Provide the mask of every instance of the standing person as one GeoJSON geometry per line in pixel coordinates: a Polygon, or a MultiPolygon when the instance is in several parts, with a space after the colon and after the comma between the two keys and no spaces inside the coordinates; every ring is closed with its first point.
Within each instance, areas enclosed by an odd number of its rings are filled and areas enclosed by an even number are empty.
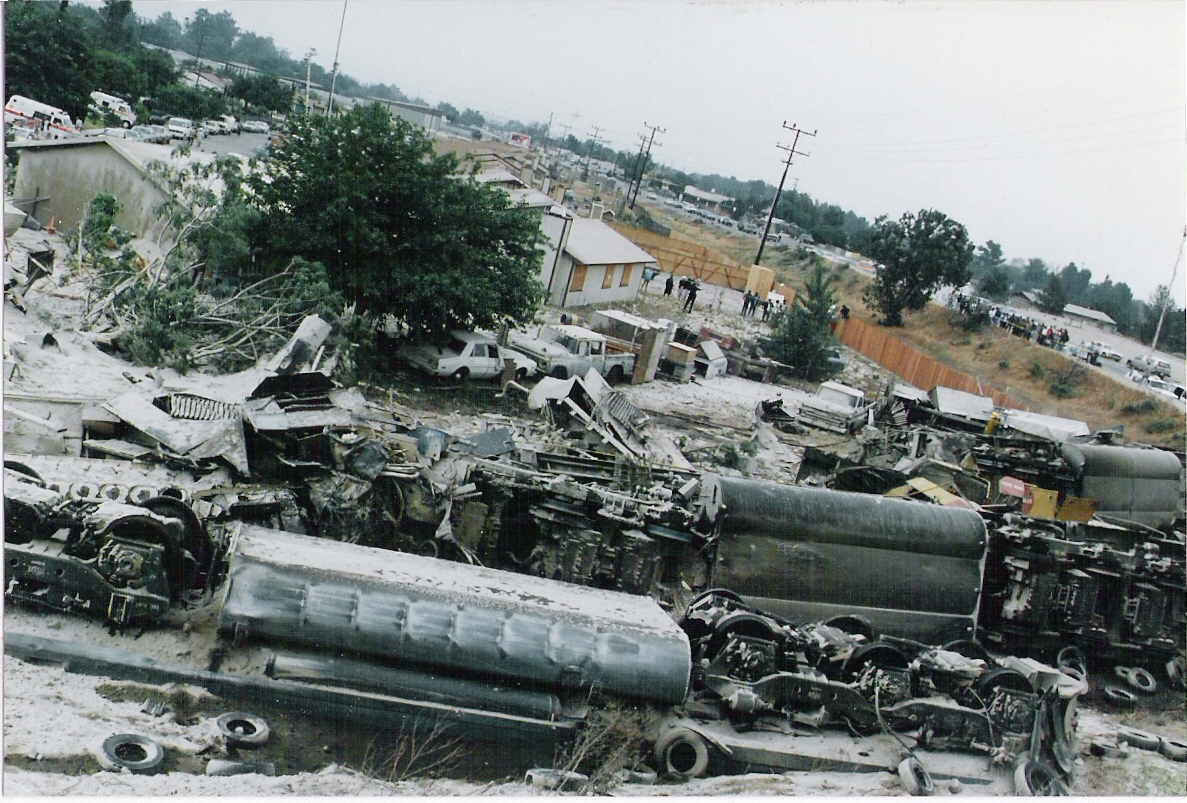
{"type": "Polygon", "coordinates": [[[644,267],[642,274],[642,288],[643,292],[647,292],[650,283],[654,277],[653,269],[649,267],[644,267]]]}
{"type": "Polygon", "coordinates": [[[698,290],[696,283],[690,282],[684,307],[684,311],[691,312],[696,301],[698,290]]]}
{"type": "Polygon", "coordinates": [[[840,311],[840,315],[843,320],[848,320],[850,316],[850,310],[846,305],[842,305],[840,311]]]}
{"type": "Polygon", "coordinates": [[[761,320],[766,323],[770,310],[771,305],[771,301],[769,299],[762,302],[762,316],[761,320]]]}
{"type": "Polygon", "coordinates": [[[744,295],[741,311],[741,315],[744,317],[748,316],[751,300],[751,293],[748,289],[744,295]]]}
{"type": "Polygon", "coordinates": [[[669,274],[664,286],[664,296],[671,296],[674,284],[674,274],[669,274]]]}

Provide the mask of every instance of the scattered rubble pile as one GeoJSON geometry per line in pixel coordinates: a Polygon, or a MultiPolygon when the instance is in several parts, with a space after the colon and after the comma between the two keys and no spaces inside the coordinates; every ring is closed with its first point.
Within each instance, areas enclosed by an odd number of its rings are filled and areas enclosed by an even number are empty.
{"type": "MultiPolygon", "coordinates": [[[[991,792],[1062,793],[1077,772],[1076,710],[1093,674],[1123,664],[1119,680],[1143,693],[1184,684],[1185,568],[1181,455],[1119,442],[1116,433],[1055,440],[938,398],[896,390],[868,406],[863,394],[816,406],[825,427],[863,431],[842,453],[806,447],[797,486],[701,471],[632,399],[631,389],[611,387],[595,368],[503,392],[535,415],[462,435],[423,424],[410,409],[370,402],[358,388],[336,387],[322,363],[329,326],[311,316],[282,350],[257,368],[185,390],[141,386],[106,398],[19,398],[5,424],[5,597],[14,603],[91,617],[129,638],[198,611],[220,645],[210,665],[172,664],[120,649],[6,632],[7,654],[144,683],[187,683],[245,705],[277,700],[312,718],[448,729],[471,738],[524,741],[571,755],[598,694],[661,710],[649,732],[650,753],[622,761],[621,769],[646,775],[646,763],[668,778],[817,767],[849,772],[895,771],[908,792],[926,795],[938,780],[991,792]]],[[[101,750],[104,766],[154,773],[166,760],[151,738],[126,734],[101,750]]],[[[814,423],[772,401],[758,405],[755,436],[792,440],[814,423]]],[[[268,726],[242,710],[229,720],[227,742],[242,744],[268,726]]],[[[207,773],[267,772],[266,764],[219,754],[207,773]]],[[[529,776],[545,786],[572,784],[577,766],[529,776]]],[[[1171,739],[1163,753],[1180,762],[1179,743],[1171,739]]]]}

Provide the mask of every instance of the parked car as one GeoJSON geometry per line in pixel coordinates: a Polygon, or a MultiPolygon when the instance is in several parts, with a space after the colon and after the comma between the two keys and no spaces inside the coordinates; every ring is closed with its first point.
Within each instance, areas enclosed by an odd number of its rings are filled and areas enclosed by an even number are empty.
{"type": "Polygon", "coordinates": [[[241,128],[239,121],[233,115],[222,115],[219,119],[222,123],[224,128],[224,132],[229,134],[239,132],[241,128]]]}
{"type": "Polygon", "coordinates": [[[210,119],[202,122],[201,127],[203,135],[207,136],[211,135],[227,133],[226,125],[222,120],[214,119],[210,119]]]}
{"type": "Polygon", "coordinates": [[[1154,376],[1147,376],[1140,382],[1140,386],[1148,389],[1159,395],[1176,400],[1181,400],[1183,397],[1183,389],[1179,386],[1154,376]]]}
{"type": "Polygon", "coordinates": [[[1126,360],[1127,367],[1146,374],[1152,374],[1158,377],[1167,378],[1171,375],[1171,366],[1169,362],[1151,355],[1144,356],[1132,357],[1126,360]]]}
{"type": "Polygon", "coordinates": [[[196,131],[194,122],[188,118],[180,117],[170,117],[166,124],[172,138],[177,139],[186,139],[192,137],[196,131]]]}
{"type": "Polygon", "coordinates": [[[456,330],[451,332],[447,344],[443,346],[425,342],[407,344],[396,353],[399,359],[424,373],[434,376],[459,380],[470,378],[496,378],[502,373],[505,359],[513,359],[516,368],[515,375],[516,381],[537,375],[538,367],[535,361],[520,352],[500,346],[486,334],[456,330]]]}
{"type": "Polygon", "coordinates": [[[1111,345],[1107,343],[1098,341],[1094,341],[1089,344],[1088,349],[1090,352],[1094,351],[1100,358],[1109,359],[1118,362],[1122,361],[1122,355],[1111,345]]]}
{"type": "Polygon", "coordinates": [[[247,120],[242,123],[242,129],[244,132],[255,133],[268,133],[270,128],[267,122],[256,120],[247,120]]]}
{"type": "Polygon", "coordinates": [[[167,126],[156,124],[151,124],[147,127],[155,134],[155,138],[151,140],[159,144],[168,144],[172,138],[172,133],[167,126]]]}

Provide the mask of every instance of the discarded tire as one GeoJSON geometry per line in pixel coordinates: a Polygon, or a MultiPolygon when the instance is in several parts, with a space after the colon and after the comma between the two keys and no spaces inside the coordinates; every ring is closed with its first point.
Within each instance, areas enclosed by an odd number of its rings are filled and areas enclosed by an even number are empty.
{"type": "Polygon", "coordinates": [[[1153,675],[1146,669],[1139,667],[1132,667],[1128,673],[1126,679],[1130,686],[1143,694],[1152,694],[1157,690],[1158,686],[1157,682],[1153,675]]]}
{"type": "Polygon", "coordinates": [[[1187,659],[1180,655],[1175,657],[1168,661],[1165,668],[1169,682],[1172,688],[1181,689],[1187,686],[1187,659]]]}
{"type": "Polygon", "coordinates": [[[908,793],[913,796],[931,796],[935,790],[934,783],[930,775],[915,757],[907,757],[898,766],[898,774],[901,782],[908,793]]]}
{"type": "Polygon", "coordinates": [[[660,773],[682,779],[701,777],[707,771],[709,756],[708,747],[703,738],[695,732],[686,728],[676,728],[662,735],[656,742],[655,751],[660,773]]]}
{"type": "Polygon", "coordinates": [[[122,503],[126,502],[128,497],[128,487],[117,484],[107,484],[100,487],[99,496],[104,500],[122,503]]]}
{"type": "Polygon", "coordinates": [[[1019,764],[1015,771],[1015,794],[1019,796],[1065,796],[1069,793],[1056,771],[1044,763],[1030,759],[1026,759],[1019,764]]]}
{"type": "Polygon", "coordinates": [[[1113,666],[1113,676],[1120,680],[1128,682],[1130,669],[1132,668],[1120,665],[1113,666]]]}
{"type": "Polygon", "coordinates": [[[1180,740],[1167,737],[1160,738],[1159,751],[1162,755],[1172,760],[1180,762],[1187,762],[1187,742],[1180,740]]]}
{"type": "Polygon", "coordinates": [[[151,774],[159,768],[164,759],[164,751],[160,744],[147,737],[135,734],[115,734],[104,741],[97,756],[100,764],[106,769],[119,771],[125,769],[134,774],[151,774]]]}
{"type": "Polygon", "coordinates": [[[1122,707],[1132,707],[1136,701],[1136,696],[1133,692],[1126,688],[1111,683],[1104,686],[1104,693],[1106,698],[1115,705],[1122,707]]]}
{"type": "Polygon", "coordinates": [[[229,746],[240,747],[248,749],[254,749],[266,744],[270,736],[270,728],[262,718],[252,714],[240,712],[232,712],[218,716],[216,723],[220,733],[229,746]]]}
{"type": "Polygon", "coordinates": [[[1161,739],[1158,735],[1137,729],[1126,727],[1120,727],[1117,732],[1117,740],[1133,747],[1145,750],[1158,752],[1160,748],[1160,743],[1161,739]]]}
{"type": "Polygon", "coordinates": [[[1089,742],[1089,752],[1093,755],[1099,757],[1124,758],[1129,755],[1128,748],[1124,745],[1120,744],[1113,740],[1103,737],[1099,737],[1089,742]]]}

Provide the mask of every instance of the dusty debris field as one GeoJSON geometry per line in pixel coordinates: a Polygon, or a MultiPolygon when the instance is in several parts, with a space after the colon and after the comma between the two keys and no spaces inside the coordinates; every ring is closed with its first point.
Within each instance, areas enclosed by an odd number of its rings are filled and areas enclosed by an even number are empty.
{"type": "MultiPolygon", "coordinates": [[[[259,751],[227,749],[219,735],[216,719],[234,707],[196,687],[156,686],[108,680],[6,656],[4,663],[4,793],[8,795],[132,796],[411,795],[455,796],[552,794],[502,770],[507,747],[471,743],[459,754],[449,744],[410,744],[401,735],[384,731],[345,732],[329,724],[299,719],[274,706],[252,711],[267,720],[273,739],[259,751]],[[151,776],[103,770],[94,756],[104,740],[116,733],[146,733],[166,748],[164,771],[151,776]],[[416,749],[444,751],[435,777],[405,778],[392,759],[416,749]],[[269,761],[277,773],[214,777],[203,774],[208,760],[218,758],[269,761]]],[[[625,390],[633,402],[652,416],[653,424],[699,468],[791,483],[804,445],[844,449],[846,437],[819,431],[794,436],[759,426],[754,411],[759,401],[782,397],[791,408],[812,388],[767,385],[732,377],[680,386],[659,381],[625,390]],[[753,439],[758,447],[737,469],[722,465],[723,448],[753,439]]],[[[131,366],[96,349],[75,327],[86,295],[85,280],[59,273],[26,295],[26,314],[4,304],[5,393],[117,395],[142,382],[216,395],[221,380],[131,366]]],[[[101,647],[126,648],[162,661],[262,676],[264,648],[226,651],[213,626],[216,603],[195,609],[172,612],[158,626],[114,635],[102,622],[8,605],[4,611],[4,633],[28,634],[101,647]]],[[[1187,740],[1182,695],[1166,691],[1133,713],[1114,710],[1100,695],[1088,694],[1079,710],[1078,770],[1072,792],[1079,795],[1187,795],[1187,765],[1138,748],[1122,756],[1099,757],[1089,754],[1088,740],[1126,725],[1187,740]]],[[[616,780],[603,790],[618,795],[665,796],[768,795],[853,796],[906,794],[896,774],[791,771],[781,774],[745,774],[685,782],[616,780]]],[[[426,423],[463,436],[502,422],[529,429],[541,423],[516,405],[501,403],[485,390],[477,398],[405,378],[390,397],[426,423]]],[[[706,306],[681,321],[688,327],[704,324],[717,331],[752,337],[762,325],[738,318],[739,293],[705,293],[706,306]]],[[[844,381],[875,392],[888,378],[865,360],[850,352],[844,381]]],[[[1007,782],[972,789],[944,782],[936,794],[997,795],[1013,793],[1007,782]]],[[[655,312],[677,317],[677,300],[650,297],[639,302],[655,312]]],[[[525,748],[514,760],[547,766],[550,759],[525,748]]],[[[14,244],[19,256],[22,237],[44,237],[21,231],[14,244]]]]}

